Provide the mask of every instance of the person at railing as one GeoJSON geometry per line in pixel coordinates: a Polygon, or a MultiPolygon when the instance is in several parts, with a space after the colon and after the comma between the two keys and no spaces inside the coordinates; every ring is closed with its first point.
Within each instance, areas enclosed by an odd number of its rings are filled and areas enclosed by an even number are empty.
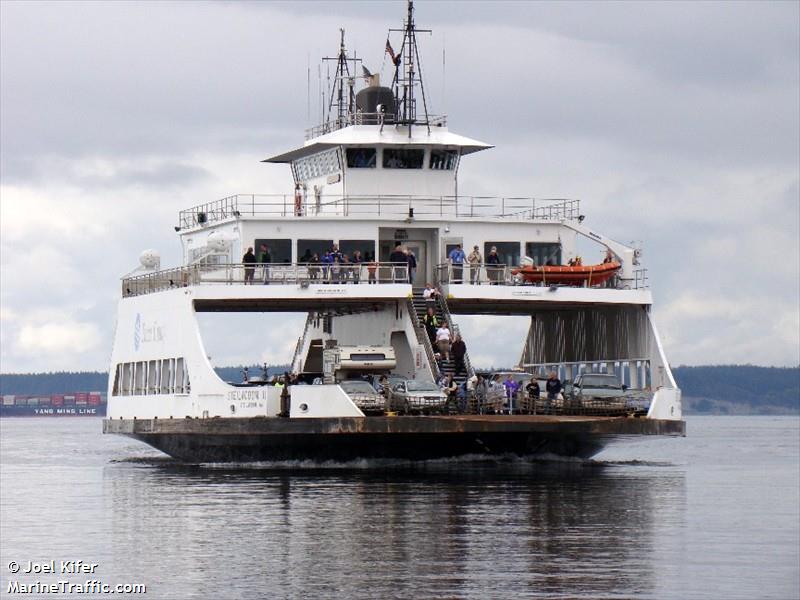
{"type": "Polygon", "coordinates": [[[377,280],[376,276],[378,265],[374,260],[367,264],[368,280],[368,284],[376,284],[377,280]]]}
{"type": "Polygon", "coordinates": [[[440,353],[443,357],[444,360],[449,361],[450,359],[451,346],[452,336],[447,323],[444,321],[436,332],[436,342],[440,353]]]}
{"type": "Polygon", "coordinates": [[[448,256],[448,260],[452,266],[452,271],[453,275],[450,283],[463,283],[463,267],[466,257],[462,249],[460,244],[457,244],[455,248],[451,250],[448,256]]]}
{"type": "Polygon", "coordinates": [[[272,261],[271,252],[270,254],[269,247],[265,244],[261,244],[260,251],[258,259],[258,263],[262,264],[263,272],[263,281],[264,285],[269,284],[270,272],[270,265],[272,261]]]}
{"type": "Polygon", "coordinates": [[[462,372],[466,372],[465,360],[466,352],[466,346],[460,334],[455,334],[454,340],[451,346],[451,353],[453,354],[454,362],[454,374],[457,375],[462,372]]]}
{"type": "Polygon", "coordinates": [[[394,250],[389,257],[389,261],[393,266],[393,275],[395,283],[402,283],[403,279],[399,274],[399,270],[397,267],[408,266],[408,260],[406,252],[401,244],[397,244],[394,250]]]}
{"type": "Polygon", "coordinates": [[[244,282],[246,286],[249,282],[252,286],[254,277],[256,259],[252,247],[248,247],[246,252],[243,257],[242,262],[244,266],[244,282]]]}
{"type": "Polygon", "coordinates": [[[551,372],[546,383],[547,401],[546,409],[550,409],[552,401],[556,399],[560,393],[562,388],[562,384],[555,371],[551,371],[551,372]]]}
{"type": "Polygon", "coordinates": [[[325,251],[320,261],[322,266],[322,278],[325,283],[329,282],[330,278],[331,268],[333,264],[333,258],[330,251],[325,251]]]}
{"type": "Polygon", "coordinates": [[[503,384],[505,391],[508,410],[509,414],[513,414],[514,408],[514,401],[521,385],[516,382],[511,374],[508,374],[503,384]]]}
{"type": "Polygon", "coordinates": [[[439,386],[442,392],[447,395],[447,402],[448,406],[455,406],[457,402],[458,383],[454,381],[453,374],[447,374],[440,379],[439,386]]]}
{"type": "Polygon", "coordinates": [[[353,279],[356,284],[360,283],[361,267],[362,263],[364,262],[360,251],[356,249],[353,254],[352,260],[353,268],[353,279]]]}
{"type": "Polygon", "coordinates": [[[416,273],[417,267],[417,261],[414,252],[406,248],[407,255],[408,275],[408,282],[413,285],[416,273]]]}
{"type": "Polygon", "coordinates": [[[535,413],[537,400],[539,400],[541,393],[540,387],[538,381],[536,377],[532,377],[530,381],[525,388],[529,402],[528,410],[535,413]]]}
{"type": "Polygon", "coordinates": [[[471,378],[473,391],[476,401],[479,414],[483,414],[486,409],[486,405],[488,394],[488,386],[484,377],[480,374],[477,374],[471,378]]]}
{"type": "Polygon", "coordinates": [[[472,285],[479,283],[479,279],[480,270],[483,260],[482,256],[479,250],[479,246],[475,245],[471,253],[468,255],[467,260],[470,266],[470,281],[472,285]]]}
{"type": "Polygon", "coordinates": [[[486,259],[487,268],[487,272],[491,285],[499,284],[501,281],[502,270],[500,257],[498,255],[496,246],[492,246],[489,254],[486,259]]]}
{"type": "Polygon", "coordinates": [[[310,258],[308,262],[308,269],[309,275],[312,280],[317,280],[320,276],[320,259],[318,254],[314,253],[310,258]]]}
{"type": "Polygon", "coordinates": [[[607,264],[613,262],[614,260],[614,254],[613,252],[610,248],[606,250],[606,252],[605,257],[603,261],[603,264],[607,264]]]}
{"type": "Polygon", "coordinates": [[[294,200],[294,212],[295,216],[303,216],[303,210],[304,190],[302,184],[297,183],[295,187],[294,200]]]}

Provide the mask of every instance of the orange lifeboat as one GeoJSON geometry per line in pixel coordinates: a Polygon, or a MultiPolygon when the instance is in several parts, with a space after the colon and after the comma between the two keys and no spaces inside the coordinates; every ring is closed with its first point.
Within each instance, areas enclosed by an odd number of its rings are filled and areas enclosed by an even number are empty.
{"type": "Polygon", "coordinates": [[[520,275],[524,281],[532,283],[577,285],[590,287],[604,284],[622,268],[620,263],[614,261],[595,265],[567,266],[542,266],[526,265],[512,270],[512,275],[520,275]]]}

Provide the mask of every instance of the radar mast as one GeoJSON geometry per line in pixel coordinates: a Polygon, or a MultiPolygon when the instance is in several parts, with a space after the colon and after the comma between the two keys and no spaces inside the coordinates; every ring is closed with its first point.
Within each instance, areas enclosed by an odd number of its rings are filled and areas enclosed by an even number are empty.
{"type": "Polygon", "coordinates": [[[403,29],[390,29],[389,32],[403,32],[403,40],[399,51],[396,55],[387,36],[386,51],[390,56],[395,66],[395,72],[392,84],[396,100],[396,123],[408,126],[409,138],[411,134],[411,126],[415,124],[426,125],[430,133],[430,122],[417,42],[417,33],[432,33],[427,29],[417,29],[414,20],[414,11],[413,0],[408,0],[407,7],[407,15],[403,29]],[[424,119],[417,119],[417,99],[414,92],[418,86],[421,94],[424,114],[424,119]]]}

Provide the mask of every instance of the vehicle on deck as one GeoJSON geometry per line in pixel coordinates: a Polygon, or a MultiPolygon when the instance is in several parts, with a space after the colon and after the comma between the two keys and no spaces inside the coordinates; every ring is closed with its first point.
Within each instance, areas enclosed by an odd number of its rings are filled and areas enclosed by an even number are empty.
{"type": "Polygon", "coordinates": [[[362,411],[366,414],[379,414],[385,412],[386,399],[376,391],[368,382],[361,380],[347,380],[339,383],[339,385],[362,411]]]}
{"type": "Polygon", "coordinates": [[[447,401],[447,396],[434,382],[413,380],[404,380],[391,387],[391,405],[393,409],[408,412],[419,412],[438,411],[445,408],[447,401]]]}

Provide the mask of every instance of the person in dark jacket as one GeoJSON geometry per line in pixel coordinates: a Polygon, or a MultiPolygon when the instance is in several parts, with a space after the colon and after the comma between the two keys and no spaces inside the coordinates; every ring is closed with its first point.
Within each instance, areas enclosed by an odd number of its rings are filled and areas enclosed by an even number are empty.
{"type": "Polygon", "coordinates": [[[459,334],[456,334],[453,342],[451,345],[451,350],[454,360],[454,374],[457,375],[461,372],[466,372],[465,362],[466,348],[465,343],[459,334]]]}
{"type": "Polygon", "coordinates": [[[258,258],[258,263],[262,264],[263,272],[263,282],[266,286],[269,282],[270,267],[269,266],[272,261],[271,252],[270,254],[269,247],[265,244],[261,244],[260,248],[260,252],[258,258]]]}
{"type": "Polygon", "coordinates": [[[500,283],[502,270],[500,258],[497,252],[497,247],[492,246],[489,254],[486,258],[487,272],[490,280],[490,284],[494,285],[500,283]]]}
{"type": "Polygon", "coordinates": [[[252,285],[254,277],[256,258],[253,252],[253,248],[249,246],[242,259],[242,263],[244,264],[244,283],[252,285]]]}
{"type": "Polygon", "coordinates": [[[417,262],[416,257],[413,251],[409,250],[407,254],[408,274],[408,282],[413,285],[417,267],[417,262]]]}
{"type": "Polygon", "coordinates": [[[552,370],[546,383],[547,399],[552,400],[556,399],[562,388],[562,384],[558,377],[556,372],[552,370]]]}
{"type": "Polygon", "coordinates": [[[436,333],[439,327],[439,321],[435,314],[434,307],[429,307],[426,314],[423,318],[423,324],[433,347],[435,348],[436,333]]]}
{"type": "MultiPolygon", "coordinates": [[[[392,263],[393,267],[401,267],[403,266],[408,267],[408,257],[401,244],[398,244],[390,255],[389,258],[389,262],[392,263]]],[[[393,273],[395,283],[403,283],[399,270],[392,269],[396,272],[393,273]]]]}

